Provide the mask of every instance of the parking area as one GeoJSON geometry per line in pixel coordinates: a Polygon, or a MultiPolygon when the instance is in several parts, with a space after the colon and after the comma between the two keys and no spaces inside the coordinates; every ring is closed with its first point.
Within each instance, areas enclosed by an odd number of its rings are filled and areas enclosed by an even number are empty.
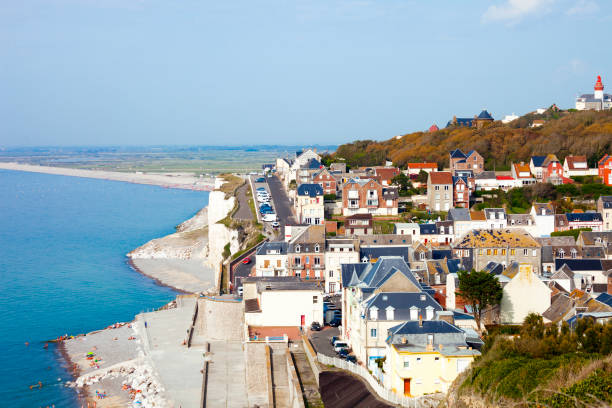
{"type": "Polygon", "coordinates": [[[260,211],[260,206],[264,203],[258,200],[257,192],[263,190],[268,193],[270,200],[267,204],[268,204],[277,216],[277,218],[280,218],[278,214],[276,201],[275,201],[270,189],[268,182],[272,177],[268,177],[263,175],[250,175],[249,178],[252,188],[253,199],[255,203],[258,221],[264,225],[264,233],[272,239],[276,239],[281,232],[283,224],[278,219],[280,225],[276,228],[273,227],[271,222],[266,222],[263,220],[263,216],[260,211]]]}
{"type": "Polygon", "coordinates": [[[292,204],[287,195],[280,180],[276,176],[267,177],[268,190],[270,191],[279,222],[281,225],[280,227],[281,237],[284,237],[284,226],[288,224],[295,224],[295,220],[293,214],[292,204]]]}
{"type": "Polygon", "coordinates": [[[331,338],[334,336],[339,337],[339,329],[336,327],[325,326],[321,331],[309,331],[309,336],[314,347],[315,351],[331,357],[338,357],[337,353],[333,349],[333,347],[330,342],[331,338]]]}

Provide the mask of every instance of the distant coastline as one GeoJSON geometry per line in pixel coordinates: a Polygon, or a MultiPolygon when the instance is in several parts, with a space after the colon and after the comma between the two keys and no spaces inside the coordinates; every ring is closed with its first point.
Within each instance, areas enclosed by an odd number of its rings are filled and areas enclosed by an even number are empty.
{"type": "Polygon", "coordinates": [[[171,188],[202,191],[211,191],[214,187],[214,179],[210,178],[202,178],[186,173],[151,173],[137,172],[129,173],[105,171],[67,168],[24,164],[13,162],[0,162],[0,169],[29,172],[59,175],[87,178],[119,181],[137,184],[153,185],[167,188],[171,188]]]}

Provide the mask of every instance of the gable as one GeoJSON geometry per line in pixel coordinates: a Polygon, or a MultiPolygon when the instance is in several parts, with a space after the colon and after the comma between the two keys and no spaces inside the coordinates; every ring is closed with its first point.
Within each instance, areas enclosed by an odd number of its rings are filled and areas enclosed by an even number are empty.
{"type": "Polygon", "coordinates": [[[374,291],[374,293],[389,292],[420,292],[421,290],[405,275],[400,271],[398,270],[390,276],[374,291]]]}

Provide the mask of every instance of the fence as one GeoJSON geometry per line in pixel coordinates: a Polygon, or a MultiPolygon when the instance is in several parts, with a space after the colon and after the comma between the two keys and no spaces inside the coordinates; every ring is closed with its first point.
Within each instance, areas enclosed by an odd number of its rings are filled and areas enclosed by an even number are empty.
{"type": "Polygon", "coordinates": [[[321,363],[327,365],[331,365],[351,372],[359,376],[365,380],[376,393],[380,397],[388,402],[410,408],[419,408],[424,406],[435,406],[439,403],[440,396],[416,397],[408,397],[398,394],[391,390],[385,388],[380,384],[376,380],[369,372],[366,368],[339,358],[327,356],[317,352],[317,360],[321,363]],[[429,404],[432,400],[436,403],[433,405],[429,404]]]}
{"type": "Polygon", "coordinates": [[[196,297],[195,301],[195,305],[194,312],[192,318],[192,322],[190,327],[188,331],[187,346],[187,348],[190,348],[194,330],[195,330],[195,326],[198,312],[198,300],[196,297]]]}

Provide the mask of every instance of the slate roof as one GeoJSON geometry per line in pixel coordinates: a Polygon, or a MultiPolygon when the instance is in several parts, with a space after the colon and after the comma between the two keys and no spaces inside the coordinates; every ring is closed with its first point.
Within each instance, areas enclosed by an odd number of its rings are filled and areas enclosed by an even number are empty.
{"type": "Polygon", "coordinates": [[[496,179],[496,176],[495,171],[484,171],[479,174],[477,174],[473,177],[477,180],[482,179],[496,179]]]}
{"type": "Polygon", "coordinates": [[[452,251],[449,249],[432,249],[432,259],[434,260],[441,259],[445,258],[450,259],[452,258],[452,251]]]}
{"type": "Polygon", "coordinates": [[[592,222],[603,221],[602,217],[600,213],[587,212],[585,213],[565,213],[568,222],[592,222]]]}
{"type": "Polygon", "coordinates": [[[602,263],[600,259],[555,259],[555,270],[560,269],[565,263],[573,272],[588,271],[597,271],[602,270],[602,263]]]}
{"type": "Polygon", "coordinates": [[[423,320],[421,326],[418,321],[409,321],[393,327],[388,331],[394,335],[413,334],[449,333],[462,333],[462,330],[455,326],[443,320],[423,320]]]}
{"type": "Polygon", "coordinates": [[[436,351],[445,356],[480,355],[480,352],[474,349],[470,350],[466,342],[466,333],[462,330],[451,324],[442,320],[429,321],[425,320],[420,323],[416,321],[409,321],[397,326],[392,327],[388,331],[387,343],[393,345],[397,350],[420,353],[428,351],[428,337],[433,334],[433,342],[431,350],[436,351]]]}
{"type": "Polygon", "coordinates": [[[398,256],[385,256],[379,257],[375,264],[368,263],[366,267],[361,270],[359,274],[356,268],[352,270],[348,267],[347,271],[351,276],[346,279],[344,273],[345,269],[343,264],[343,284],[347,286],[344,282],[348,282],[348,286],[357,286],[368,288],[374,288],[378,287],[394,274],[400,272],[405,276],[420,290],[422,289],[420,284],[403,258],[398,256]],[[356,284],[355,280],[359,281],[356,284]]]}
{"type": "Polygon", "coordinates": [[[471,220],[470,213],[469,209],[463,208],[451,208],[448,213],[447,215],[447,219],[454,221],[469,221],[471,220]]]}
{"type": "Polygon", "coordinates": [[[313,158],[312,158],[306,163],[305,168],[310,169],[312,170],[321,168],[321,162],[313,158]]]}
{"type": "Polygon", "coordinates": [[[436,224],[431,223],[427,223],[425,224],[419,224],[420,234],[423,235],[428,235],[437,234],[437,229],[436,224]]]}
{"type": "Polygon", "coordinates": [[[608,209],[612,208],[612,196],[600,196],[600,200],[601,198],[603,208],[608,209]]]}
{"type": "Polygon", "coordinates": [[[384,256],[398,256],[403,258],[407,263],[409,260],[409,246],[394,246],[390,247],[368,247],[360,248],[360,254],[359,259],[362,260],[365,256],[368,260],[373,259],[377,259],[384,256]]]}
{"type": "Polygon", "coordinates": [[[394,310],[393,320],[405,321],[410,319],[410,309],[417,307],[419,315],[425,318],[426,308],[431,308],[434,312],[443,310],[441,306],[428,293],[408,292],[382,292],[370,297],[365,303],[364,307],[367,318],[370,319],[370,309],[375,306],[378,310],[377,320],[387,320],[385,311],[387,307],[391,306],[394,310]]]}
{"type": "Polygon", "coordinates": [[[612,295],[611,295],[607,293],[602,293],[597,297],[595,298],[596,300],[609,306],[612,307],[612,295]]]}
{"type": "Polygon", "coordinates": [[[483,110],[478,116],[478,119],[481,120],[493,120],[493,118],[487,110],[483,110]]]}
{"type": "Polygon", "coordinates": [[[546,158],[546,156],[532,156],[531,159],[532,164],[533,162],[534,167],[542,167],[542,165],[544,161],[546,158]]]}
{"type": "Polygon", "coordinates": [[[268,241],[261,245],[257,250],[256,255],[266,255],[271,251],[275,254],[281,254],[283,255],[287,253],[288,244],[284,241],[268,241]]]}
{"type": "Polygon", "coordinates": [[[306,195],[312,198],[323,195],[323,191],[322,187],[318,184],[301,184],[298,186],[297,193],[298,196],[306,196],[306,195]]]}
{"type": "Polygon", "coordinates": [[[504,268],[504,266],[500,263],[491,261],[485,266],[484,270],[490,273],[490,274],[499,275],[503,272],[504,268]]]}
{"type": "Polygon", "coordinates": [[[450,152],[450,157],[453,158],[460,158],[464,159],[467,158],[467,155],[463,153],[460,149],[456,149],[450,152]]]}

